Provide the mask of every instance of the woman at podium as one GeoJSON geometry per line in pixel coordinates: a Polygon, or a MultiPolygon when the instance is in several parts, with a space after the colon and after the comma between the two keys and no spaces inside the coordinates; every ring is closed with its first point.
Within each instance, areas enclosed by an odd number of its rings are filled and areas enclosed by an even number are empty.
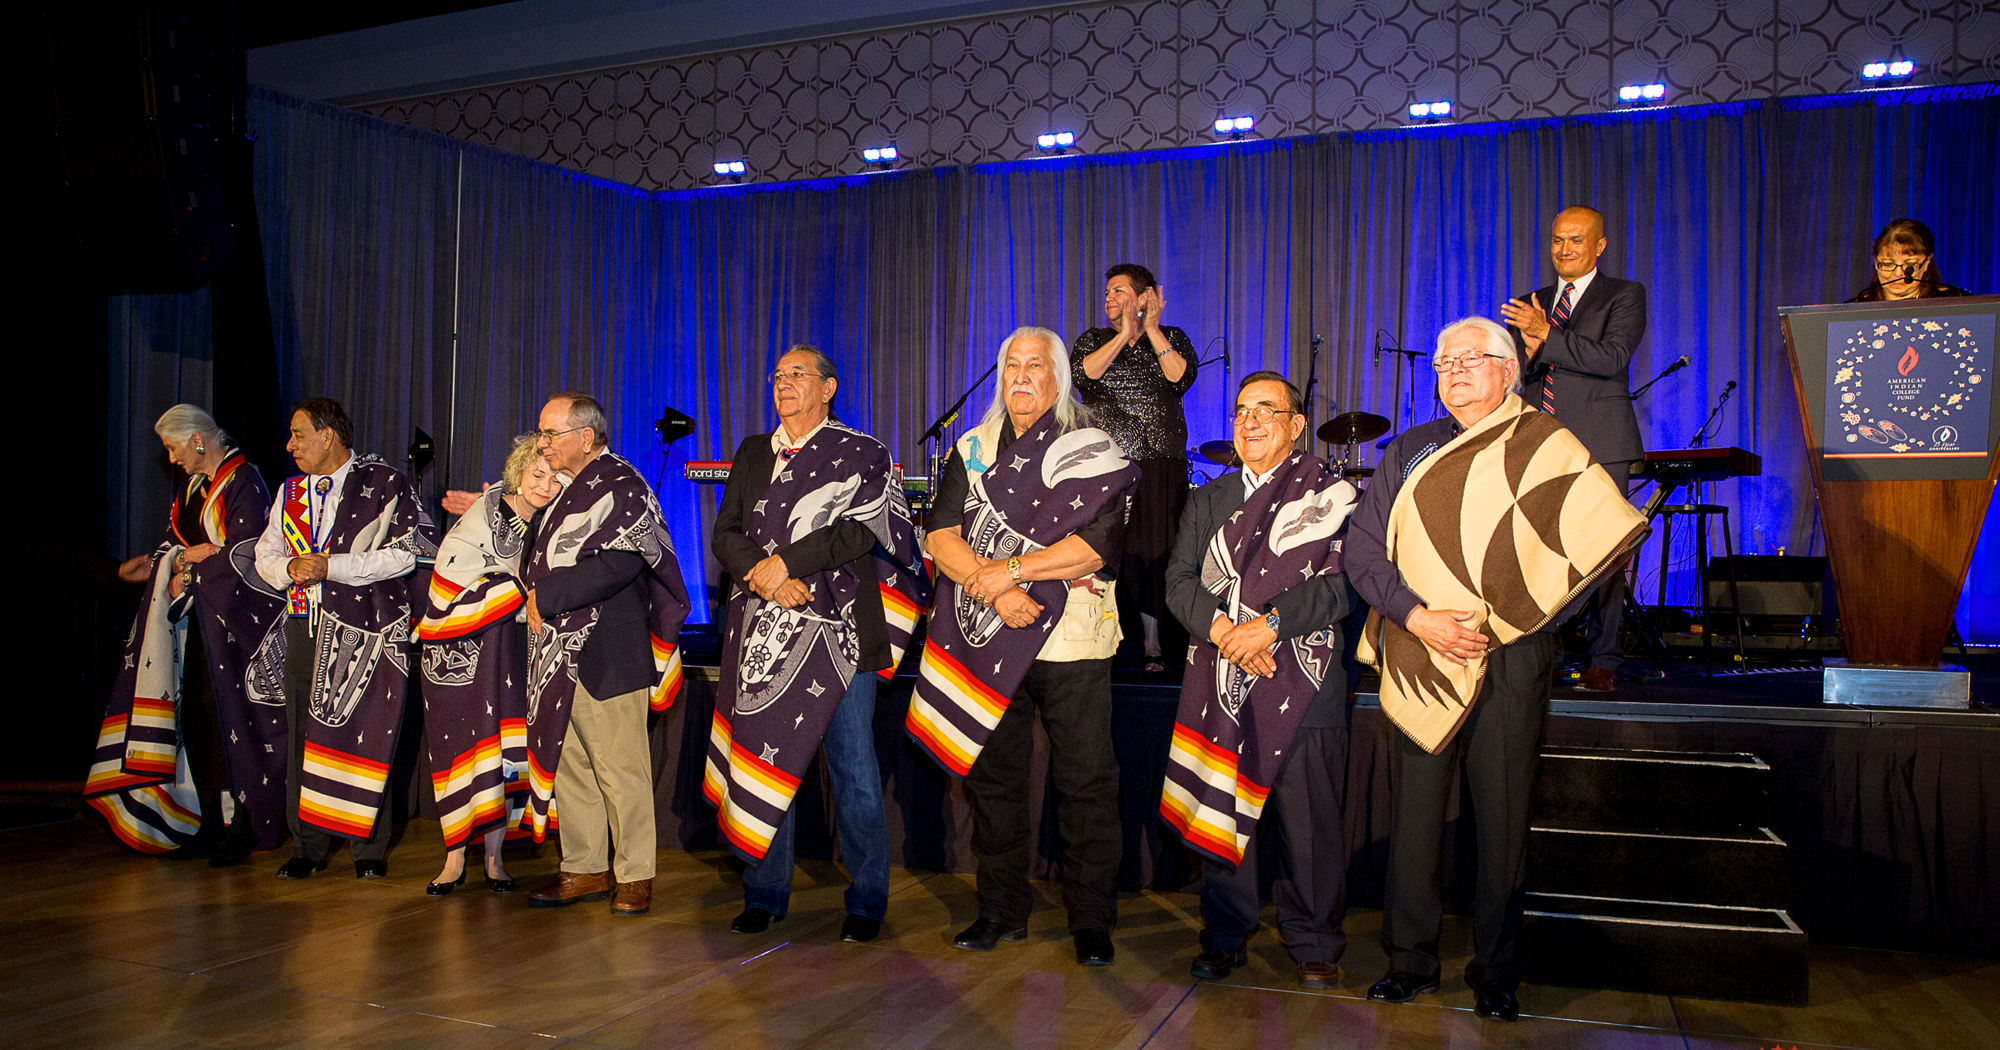
{"type": "Polygon", "coordinates": [[[1935,257],[1935,239],[1927,226],[1917,219],[1899,218],[1887,224],[1873,241],[1874,280],[1847,302],[1874,302],[1968,295],[1967,290],[1942,282],[1935,257]]]}

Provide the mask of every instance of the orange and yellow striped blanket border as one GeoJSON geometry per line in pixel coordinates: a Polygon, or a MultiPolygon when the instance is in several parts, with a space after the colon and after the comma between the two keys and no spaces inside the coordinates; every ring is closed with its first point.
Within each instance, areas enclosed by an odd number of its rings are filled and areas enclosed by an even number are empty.
{"type": "Polygon", "coordinates": [[[1250,837],[1238,830],[1240,826],[1255,825],[1267,803],[1270,789],[1253,783],[1240,774],[1238,755],[1211,743],[1192,728],[1176,722],[1170,748],[1170,762],[1193,774],[1200,783],[1234,798],[1234,813],[1225,813],[1202,803],[1170,776],[1164,784],[1161,803],[1161,816],[1195,846],[1240,863],[1250,837]]]}
{"type": "MultiPolygon", "coordinates": [[[[989,730],[996,726],[1008,706],[1008,698],[998,694],[939,646],[925,645],[919,675],[938,689],[952,702],[989,730]]],[[[913,695],[905,727],[929,751],[958,776],[966,776],[977,756],[979,746],[966,737],[919,692],[913,695]]]]}

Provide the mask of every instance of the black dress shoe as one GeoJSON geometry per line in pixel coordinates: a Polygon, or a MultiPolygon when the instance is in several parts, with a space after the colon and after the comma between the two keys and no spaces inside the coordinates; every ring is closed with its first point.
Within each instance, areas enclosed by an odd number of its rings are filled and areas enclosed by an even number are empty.
{"type": "Polygon", "coordinates": [[[498,879],[487,876],[486,881],[487,888],[493,893],[506,893],[513,892],[515,888],[515,882],[512,878],[498,879]]]}
{"type": "Polygon", "coordinates": [[[1078,965],[1089,966],[1107,966],[1112,964],[1115,958],[1115,949],[1109,931],[1086,929],[1072,932],[1078,965]]]}
{"type": "Polygon", "coordinates": [[[1418,994],[1437,991],[1441,985],[1437,977],[1423,977],[1407,971],[1392,970],[1369,989],[1369,999],[1397,1003],[1409,1002],[1418,994]]]}
{"type": "Polygon", "coordinates": [[[981,917],[954,938],[953,946],[965,950],[979,952],[993,951],[999,941],[1020,941],[1027,936],[1026,926],[1010,927],[995,918],[981,917]]]}
{"type": "Polygon", "coordinates": [[[748,907],[732,921],[730,928],[731,933],[752,934],[765,932],[773,921],[781,920],[784,916],[778,916],[762,908],[748,907]]]}
{"type": "Polygon", "coordinates": [[[463,885],[466,880],[466,875],[462,872],[456,880],[448,882],[432,882],[428,884],[425,891],[427,895],[436,896],[450,895],[458,886],[463,885]]]}
{"type": "Polygon", "coordinates": [[[357,879],[376,879],[386,877],[386,862],[382,860],[363,860],[355,862],[354,866],[357,879]]]}
{"type": "Polygon", "coordinates": [[[1230,950],[1210,949],[1203,951],[1196,956],[1190,969],[1191,977],[1216,980],[1227,978],[1234,969],[1247,964],[1247,949],[1230,950]]]}
{"type": "Polygon", "coordinates": [[[1519,1006],[1514,992],[1492,986],[1482,986],[1475,989],[1476,995],[1475,1010],[1479,1017],[1508,1022],[1518,1021],[1519,1016],[1519,1006]]]}
{"type": "Polygon", "coordinates": [[[839,940],[846,942],[866,942],[874,940],[879,934],[882,922],[863,915],[855,914],[848,914],[844,921],[839,940]]]}
{"type": "Polygon", "coordinates": [[[239,865],[245,862],[255,846],[254,832],[246,816],[229,825],[220,843],[211,851],[208,862],[211,868],[220,868],[239,865]]]}
{"type": "Polygon", "coordinates": [[[288,860],[277,870],[276,875],[281,878],[292,879],[306,879],[316,872],[324,871],[329,863],[324,860],[314,861],[303,858],[295,857],[288,860]]]}

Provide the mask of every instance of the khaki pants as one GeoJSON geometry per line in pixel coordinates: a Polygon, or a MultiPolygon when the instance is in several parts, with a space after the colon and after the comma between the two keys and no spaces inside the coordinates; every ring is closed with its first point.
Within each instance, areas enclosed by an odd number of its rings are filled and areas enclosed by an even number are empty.
{"type": "Polygon", "coordinates": [[[647,730],[648,690],[637,690],[598,701],[579,682],[554,782],[562,854],[561,871],[592,874],[610,869],[612,844],[616,843],[616,882],[650,881],[656,870],[656,836],[651,757],[647,730]]]}

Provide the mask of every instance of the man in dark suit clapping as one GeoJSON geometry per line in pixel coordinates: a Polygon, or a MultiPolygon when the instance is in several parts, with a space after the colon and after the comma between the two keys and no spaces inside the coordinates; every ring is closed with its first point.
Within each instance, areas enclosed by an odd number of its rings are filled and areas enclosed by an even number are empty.
{"type": "MultiPolygon", "coordinates": [[[[1600,273],[1597,264],[1607,245],[1603,215],[1590,207],[1574,206],[1560,211],[1551,227],[1551,255],[1558,281],[1509,301],[1500,308],[1514,335],[1521,362],[1522,399],[1559,419],[1621,487],[1645,452],[1630,398],[1629,364],[1648,322],[1645,286],[1600,273]]],[[[1593,692],[1615,689],[1624,584],[1622,572],[1610,574],[1591,602],[1592,616],[1586,635],[1590,663],[1577,687],[1593,692]]]]}

